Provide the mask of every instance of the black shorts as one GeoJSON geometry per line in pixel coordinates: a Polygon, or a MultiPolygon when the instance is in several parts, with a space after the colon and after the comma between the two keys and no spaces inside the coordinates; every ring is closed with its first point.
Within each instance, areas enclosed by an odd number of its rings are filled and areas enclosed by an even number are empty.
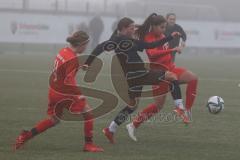
{"type": "Polygon", "coordinates": [[[156,71],[150,70],[145,72],[139,73],[133,73],[132,75],[128,76],[127,75],[128,91],[129,97],[130,99],[134,99],[138,97],[141,97],[142,90],[144,85],[155,85],[159,84],[163,79],[164,81],[165,75],[165,71],[156,71]]]}

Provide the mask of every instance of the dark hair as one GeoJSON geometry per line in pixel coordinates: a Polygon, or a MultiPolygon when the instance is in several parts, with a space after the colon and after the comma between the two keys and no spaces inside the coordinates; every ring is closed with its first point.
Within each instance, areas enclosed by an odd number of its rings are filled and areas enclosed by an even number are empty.
{"type": "Polygon", "coordinates": [[[111,37],[115,35],[117,35],[118,31],[120,31],[124,28],[126,28],[133,23],[135,22],[131,19],[127,17],[125,17],[121,19],[120,20],[117,25],[117,28],[113,33],[111,37]]]}
{"type": "Polygon", "coordinates": [[[145,36],[149,31],[151,26],[154,26],[161,25],[161,24],[166,22],[166,20],[163,16],[159,15],[155,14],[157,13],[152,13],[144,22],[143,24],[138,27],[137,34],[139,38],[139,39],[143,40],[145,36]]]}
{"type": "Polygon", "coordinates": [[[71,45],[75,47],[79,45],[83,45],[89,42],[89,36],[86,32],[82,31],[78,31],[74,33],[65,40],[71,44],[71,45]]]}
{"type": "Polygon", "coordinates": [[[167,20],[170,16],[175,16],[176,18],[176,14],[174,13],[168,13],[166,16],[167,20]]]}

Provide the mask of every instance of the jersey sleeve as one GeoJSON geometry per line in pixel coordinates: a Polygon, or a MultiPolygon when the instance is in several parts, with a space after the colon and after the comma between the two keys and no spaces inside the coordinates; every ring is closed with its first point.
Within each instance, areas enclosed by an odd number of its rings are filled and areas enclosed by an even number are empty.
{"type": "Polygon", "coordinates": [[[98,45],[97,46],[91,53],[87,59],[85,63],[85,64],[90,66],[91,64],[97,56],[98,56],[102,53],[104,52],[104,46],[106,45],[107,41],[104,42],[98,45]]]}
{"type": "Polygon", "coordinates": [[[176,25],[178,26],[178,30],[181,34],[181,37],[185,43],[186,39],[187,41],[187,36],[185,32],[181,26],[180,25],[176,25]]]}

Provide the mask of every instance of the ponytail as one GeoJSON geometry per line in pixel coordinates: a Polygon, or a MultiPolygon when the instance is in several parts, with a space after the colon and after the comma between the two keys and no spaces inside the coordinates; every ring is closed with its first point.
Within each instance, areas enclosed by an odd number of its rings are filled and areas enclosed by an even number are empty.
{"type": "Polygon", "coordinates": [[[144,22],[143,24],[139,26],[137,32],[136,30],[137,35],[141,41],[142,40],[143,40],[145,36],[147,33],[148,32],[149,32],[152,22],[153,17],[157,16],[157,15],[156,13],[152,13],[144,22]]]}
{"type": "Polygon", "coordinates": [[[151,27],[151,26],[155,26],[160,25],[163,23],[166,23],[166,20],[163,16],[159,15],[155,14],[157,13],[152,13],[145,21],[140,27],[139,25],[139,27],[136,33],[137,33],[137,35],[140,40],[144,40],[144,38],[149,31],[150,31],[151,27]]]}

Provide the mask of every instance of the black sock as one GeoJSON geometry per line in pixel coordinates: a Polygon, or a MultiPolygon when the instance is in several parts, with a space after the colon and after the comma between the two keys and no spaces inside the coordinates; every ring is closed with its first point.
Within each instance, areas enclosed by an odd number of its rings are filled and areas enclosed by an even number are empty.
{"type": "Polygon", "coordinates": [[[92,141],[93,137],[85,137],[85,143],[92,143],[93,141],[93,139],[92,141]]]}
{"type": "Polygon", "coordinates": [[[178,99],[182,99],[181,90],[180,85],[179,87],[179,83],[176,79],[175,81],[172,81],[172,84],[171,93],[174,100],[178,99]]]}
{"type": "Polygon", "coordinates": [[[36,128],[32,128],[30,132],[31,132],[32,136],[33,137],[37,135],[38,133],[38,132],[36,128]]]}
{"type": "Polygon", "coordinates": [[[120,125],[127,120],[129,114],[133,113],[135,109],[136,108],[131,108],[128,106],[125,107],[125,108],[120,111],[114,120],[117,125],[120,125]]]}

